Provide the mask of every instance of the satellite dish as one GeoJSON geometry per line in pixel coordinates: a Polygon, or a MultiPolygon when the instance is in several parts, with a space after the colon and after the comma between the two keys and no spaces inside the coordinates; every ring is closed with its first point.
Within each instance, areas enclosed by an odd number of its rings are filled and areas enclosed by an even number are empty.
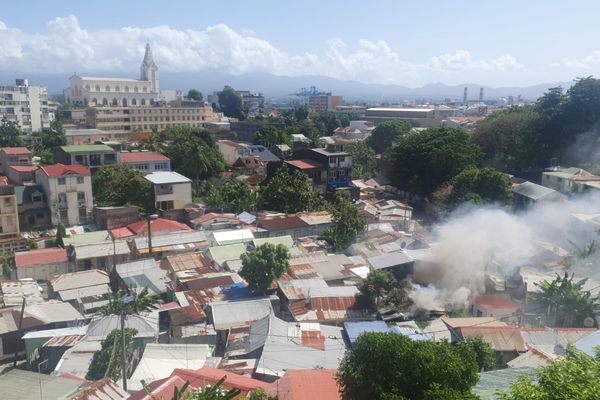
{"type": "Polygon", "coordinates": [[[594,325],[594,319],[591,317],[586,317],[583,322],[584,326],[584,327],[588,328],[592,328],[594,325]]]}

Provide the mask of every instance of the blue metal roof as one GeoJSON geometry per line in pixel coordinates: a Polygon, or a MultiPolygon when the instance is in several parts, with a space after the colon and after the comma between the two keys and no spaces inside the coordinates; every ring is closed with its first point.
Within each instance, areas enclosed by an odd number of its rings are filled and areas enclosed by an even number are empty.
{"type": "Polygon", "coordinates": [[[376,320],[378,321],[347,322],[344,323],[344,328],[349,339],[350,343],[354,343],[357,339],[362,333],[367,332],[387,333],[390,329],[384,321],[376,320]]]}

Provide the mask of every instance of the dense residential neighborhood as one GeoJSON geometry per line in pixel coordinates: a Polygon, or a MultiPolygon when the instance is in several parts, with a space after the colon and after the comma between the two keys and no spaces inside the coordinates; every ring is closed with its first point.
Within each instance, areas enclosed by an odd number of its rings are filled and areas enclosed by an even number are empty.
{"type": "Polygon", "coordinates": [[[260,85],[203,92],[197,88],[167,89],[158,71],[166,51],[149,38],[128,50],[140,56],[139,76],[118,78],[118,71],[101,76],[74,73],[64,77],[62,94],[20,78],[0,88],[0,393],[2,399],[153,400],[320,400],[599,399],[600,395],[600,162],[597,151],[600,119],[600,80],[590,77],[575,79],[569,87],[548,87],[541,96],[489,96],[481,86],[475,96],[468,89],[405,100],[360,101],[311,85],[280,99],[263,93],[260,85]]]}

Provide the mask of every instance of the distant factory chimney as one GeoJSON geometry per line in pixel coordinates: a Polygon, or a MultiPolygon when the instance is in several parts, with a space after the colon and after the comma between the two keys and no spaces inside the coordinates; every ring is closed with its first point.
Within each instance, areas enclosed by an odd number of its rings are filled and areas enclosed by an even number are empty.
{"type": "Polygon", "coordinates": [[[479,101],[481,102],[483,101],[484,93],[484,89],[482,86],[480,89],[479,97],[479,101]]]}
{"type": "Polygon", "coordinates": [[[468,89],[466,86],[464,89],[463,100],[463,102],[466,106],[467,102],[468,89]]]}

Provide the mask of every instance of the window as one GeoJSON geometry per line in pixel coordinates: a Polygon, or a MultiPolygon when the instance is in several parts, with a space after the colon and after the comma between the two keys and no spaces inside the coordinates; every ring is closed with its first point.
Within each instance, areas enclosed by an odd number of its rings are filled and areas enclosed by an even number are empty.
{"type": "Polygon", "coordinates": [[[80,209],[79,207],[79,218],[82,219],[86,219],[87,217],[87,209],[85,207],[81,207],[80,209]]]}
{"type": "Polygon", "coordinates": [[[105,88],[106,92],[110,92],[110,87],[108,84],[105,88]]]}
{"type": "Polygon", "coordinates": [[[66,224],[68,223],[68,211],[65,209],[59,211],[59,215],[60,221],[66,224]]]}
{"type": "Polygon", "coordinates": [[[58,185],[65,185],[66,183],[66,178],[62,177],[64,178],[58,178],[58,185]]]}
{"type": "Polygon", "coordinates": [[[32,196],[32,202],[41,202],[43,199],[41,194],[37,193],[33,195],[32,196]]]}
{"type": "Polygon", "coordinates": [[[85,200],[86,196],[85,197],[85,192],[78,192],[77,195],[77,199],[81,201],[81,200],[85,200]]]}
{"type": "Polygon", "coordinates": [[[4,198],[4,207],[10,207],[12,203],[11,199],[9,198],[4,198]]]}
{"type": "Polygon", "coordinates": [[[157,202],[157,208],[161,210],[170,210],[174,208],[174,202],[171,200],[167,201],[163,201],[157,202]]]}
{"type": "Polygon", "coordinates": [[[77,177],[77,184],[83,184],[84,182],[84,177],[77,177]]]}

